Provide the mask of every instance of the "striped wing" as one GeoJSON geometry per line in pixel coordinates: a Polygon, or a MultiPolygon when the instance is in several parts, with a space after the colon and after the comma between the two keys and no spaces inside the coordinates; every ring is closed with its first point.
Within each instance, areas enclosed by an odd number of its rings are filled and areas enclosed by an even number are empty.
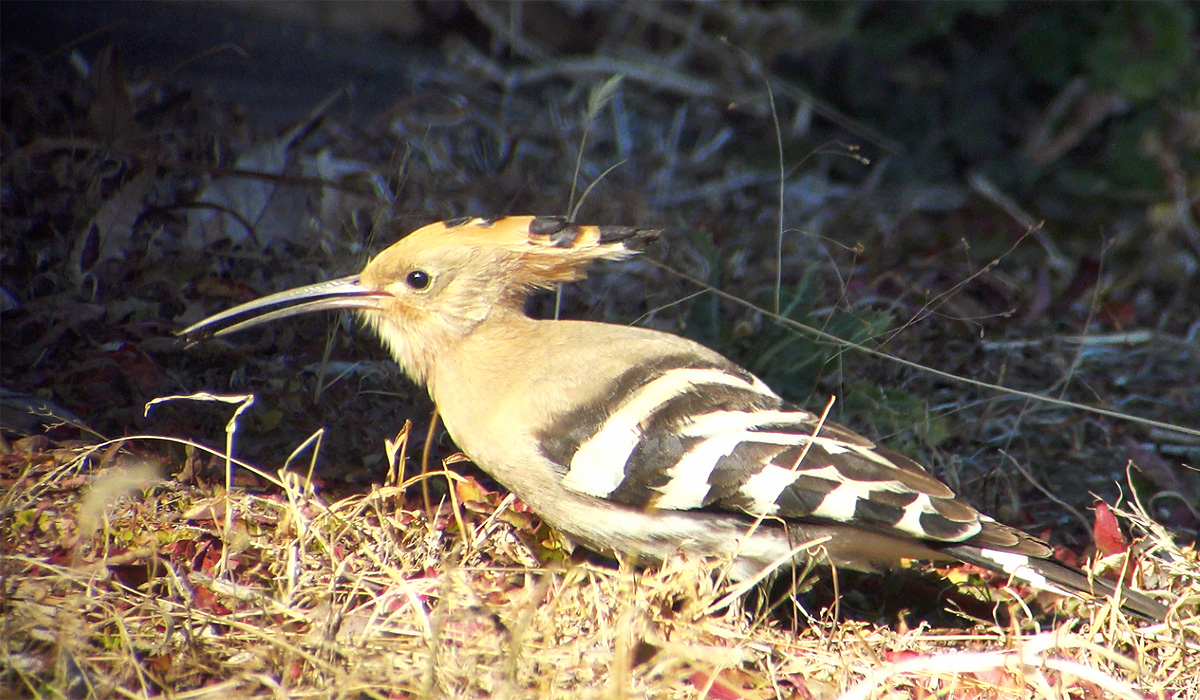
{"type": "MultiPolygon", "coordinates": [[[[869,529],[942,542],[964,542],[982,533],[992,523],[913,461],[880,448],[854,432],[830,422],[819,426],[818,416],[786,403],[757,378],[731,364],[696,365],[695,358],[665,358],[652,367],[631,368],[593,405],[583,406],[557,424],[574,426],[570,432],[540,436],[548,457],[567,468],[562,482],[567,488],[641,509],[732,509],[754,516],[854,524],[869,529]]],[[[1002,537],[999,545],[1016,545],[1016,537],[1002,537]]]]}

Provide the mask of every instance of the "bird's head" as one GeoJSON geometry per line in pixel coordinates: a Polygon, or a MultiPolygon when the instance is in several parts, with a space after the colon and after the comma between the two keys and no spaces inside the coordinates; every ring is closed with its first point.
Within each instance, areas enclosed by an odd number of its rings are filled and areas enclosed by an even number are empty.
{"type": "Polygon", "coordinates": [[[355,309],[379,334],[398,362],[416,380],[423,383],[439,349],[460,339],[484,321],[501,314],[519,313],[530,290],[583,278],[591,260],[626,258],[659,236],[658,230],[610,226],[580,226],[556,217],[515,216],[493,220],[480,218],[434,223],[421,228],[396,242],[369,262],[360,274],[275,293],[204,319],[181,332],[187,338],[226,334],[312,311],[339,309],[355,309]]]}

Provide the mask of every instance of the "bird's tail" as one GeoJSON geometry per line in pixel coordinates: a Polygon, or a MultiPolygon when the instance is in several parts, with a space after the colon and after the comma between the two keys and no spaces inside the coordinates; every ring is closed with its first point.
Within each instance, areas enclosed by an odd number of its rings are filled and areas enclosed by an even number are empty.
{"type": "Polygon", "coordinates": [[[966,562],[1000,573],[1005,573],[1038,589],[1076,598],[1119,597],[1120,607],[1124,612],[1149,621],[1164,621],[1169,609],[1145,594],[1122,587],[1119,591],[1113,583],[1090,576],[1079,569],[1054,559],[1038,557],[968,544],[960,544],[939,548],[944,552],[966,562]]]}

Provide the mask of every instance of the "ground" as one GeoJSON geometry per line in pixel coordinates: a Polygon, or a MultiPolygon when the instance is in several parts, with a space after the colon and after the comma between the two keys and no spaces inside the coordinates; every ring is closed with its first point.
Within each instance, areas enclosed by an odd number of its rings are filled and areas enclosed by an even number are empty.
{"type": "Polygon", "coordinates": [[[294,695],[390,697],[1190,697],[1200,693],[1196,608],[1200,437],[1200,128],[1196,12],[1191,5],[882,4],[875,5],[471,3],[4,4],[0,238],[2,638],[0,694],[35,697],[294,695]],[[429,430],[432,404],[351,320],[315,316],[189,347],[173,333],[204,316],[272,291],[353,272],[391,241],[433,219],[526,213],[569,215],[582,222],[663,227],[663,241],[638,260],[600,268],[587,282],[536,300],[530,312],[650,326],[694,337],[746,365],[791,399],[832,416],[923,462],[981,510],[1051,540],[1063,558],[1120,575],[1177,607],[1166,625],[1138,625],[1108,609],[1037,598],[963,567],[880,578],[835,575],[765,587],[727,605],[728,588],[692,562],[639,571],[575,551],[429,430]]]}

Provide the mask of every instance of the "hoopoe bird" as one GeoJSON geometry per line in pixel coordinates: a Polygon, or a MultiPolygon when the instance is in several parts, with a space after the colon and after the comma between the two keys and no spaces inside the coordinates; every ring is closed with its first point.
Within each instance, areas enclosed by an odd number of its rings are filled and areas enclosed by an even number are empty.
{"type": "MultiPolygon", "coordinates": [[[[528,292],[583,278],[590,261],[625,259],[659,237],[659,230],[611,226],[580,226],[557,217],[516,216],[496,219],[462,219],[426,225],[385,249],[355,275],[272,294],[202,320],[181,332],[187,338],[222,335],[316,310],[354,310],[373,328],[406,374],[428,390],[452,439],[472,460],[552,526],[593,550],[651,561],[682,555],[726,557],[732,580],[750,579],[774,563],[819,557],[839,567],[878,572],[903,559],[968,562],[1055,593],[1083,598],[1118,595],[1113,586],[1053,559],[1048,544],[980,513],[917,463],[782,399],[758,378],[707,347],[667,332],[597,322],[532,319],[522,310],[528,292]],[[796,545],[822,541],[818,554],[796,545]]],[[[1167,608],[1142,593],[1121,589],[1121,606],[1138,617],[1164,620],[1167,608]]]]}

